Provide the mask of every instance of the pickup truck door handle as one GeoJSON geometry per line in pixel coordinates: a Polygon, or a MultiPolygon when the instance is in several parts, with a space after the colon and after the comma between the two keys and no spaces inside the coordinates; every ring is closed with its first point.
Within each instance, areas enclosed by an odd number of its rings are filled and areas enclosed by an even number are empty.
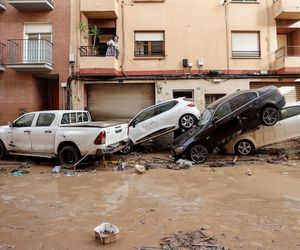
{"type": "Polygon", "coordinates": [[[45,133],[52,133],[52,131],[48,130],[46,130],[45,133]]]}
{"type": "Polygon", "coordinates": [[[30,133],[30,130],[24,130],[24,133],[30,133]]]}
{"type": "Polygon", "coordinates": [[[117,133],[120,133],[122,130],[123,129],[119,129],[114,131],[117,133]]]}

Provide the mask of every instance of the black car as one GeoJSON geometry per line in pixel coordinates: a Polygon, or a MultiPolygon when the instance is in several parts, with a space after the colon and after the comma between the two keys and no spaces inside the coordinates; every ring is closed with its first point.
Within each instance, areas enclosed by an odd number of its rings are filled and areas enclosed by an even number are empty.
{"type": "Polygon", "coordinates": [[[262,88],[249,90],[239,91],[221,98],[209,105],[203,112],[197,125],[188,131],[176,138],[173,143],[171,149],[172,153],[175,158],[186,157],[186,156],[196,163],[200,163],[205,161],[209,152],[215,148],[226,144],[237,132],[249,130],[261,124],[268,126],[272,126],[277,122],[281,108],[286,104],[285,99],[274,85],[262,88]]]}

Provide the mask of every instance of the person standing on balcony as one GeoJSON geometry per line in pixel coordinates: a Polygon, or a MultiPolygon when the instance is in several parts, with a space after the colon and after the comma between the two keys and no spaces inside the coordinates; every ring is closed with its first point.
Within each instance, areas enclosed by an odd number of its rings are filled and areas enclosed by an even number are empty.
{"type": "Polygon", "coordinates": [[[118,57],[119,52],[118,47],[118,42],[119,38],[116,34],[112,39],[107,42],[107,44],[108,48],[107,46],[106,56],[115,56],[117,59],[118,57]]]}

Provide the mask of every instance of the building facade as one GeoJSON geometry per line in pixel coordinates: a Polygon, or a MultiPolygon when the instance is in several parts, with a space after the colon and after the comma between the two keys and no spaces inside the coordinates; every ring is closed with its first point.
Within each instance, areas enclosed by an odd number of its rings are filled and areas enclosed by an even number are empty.
{"type": "Polygon", "coordinates": [[[129,119],[143,108],[155,103],[181,96],[193,99],[201,110],[211,102],[224,95],[240,89],[255,88],[271,84],[278,85],[289,101],[300,100],[299,78],[300,72],[300,4],[299,0],[191,0],[187,1],[179,0],[73,0],[71,20],[73,26],[71,34],[72,48],[75,61],[75,73],[70,86],[72,90],[71,102],[73,108],[85,108],[90,110],[94,119],[129,119]],[[119,37],[118,57],[106,56],[107,43],[115,34],[119,37]],[[86,33],[86,28],[100,28],[100,36],[91,36],[86,33]]]}
{"type": "Polygon", "coordinates": [[[7,121],[11,121],[24,112],[48,109],[60,109],[65,108],[66,102],[66,86],[70,73],[69,61],[70,35],[70,1],[65,1],[43,0],[39,1],[21,0],[1,0],[0,3],[0,124],[7,124],[7,121]]]}

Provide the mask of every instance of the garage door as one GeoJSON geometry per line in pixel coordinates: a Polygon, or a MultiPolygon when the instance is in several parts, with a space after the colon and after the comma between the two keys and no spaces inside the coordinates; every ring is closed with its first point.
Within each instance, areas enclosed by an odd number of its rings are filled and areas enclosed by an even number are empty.
{"type": "Polygon", "coordinates": [[[269,83],[271,84],[263,83],[250,83],[250,89],[262,87],[269,85],[274,85],[278,87],[283,95],[285,96],[286,102],[287,103],[296,102],[300,96],[300,86],[296,85],[298,84],[290,83],[269,83]]]}
{"type": "Polygon", "coordinates": [[[88,97],[87,95],[88,103],[88,109],[91,113],[93,120],[129,120],[137,114],[138,112],[147,107],[154,104],[155,98],[155,94],[154,84],[144,83],[127,83],[113,84],[115,83],[104,84],[98,83],[100,84],[95,84],[87,85],[88,97]]]}

